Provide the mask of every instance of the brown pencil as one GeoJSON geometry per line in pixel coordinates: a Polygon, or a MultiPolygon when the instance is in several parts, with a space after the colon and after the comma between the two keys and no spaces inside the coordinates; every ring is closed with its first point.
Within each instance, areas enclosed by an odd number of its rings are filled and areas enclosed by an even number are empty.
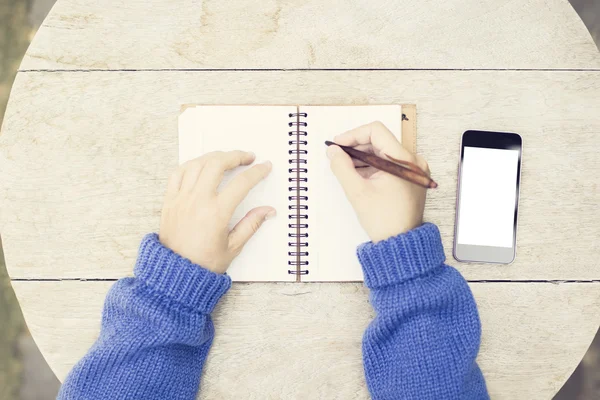
{"type": "Polygon", "coordinates": [[[426,188],[437,188],[438,184],[434,181],[423,171],[416,165],[410,162],[396,159],[388,155],[385,155],[395,162],[389,161],[379,157],[374,154],[363,152],[347,146],[339,145],[330,141],[325,141],[326,146],[334,145],[338,146],[353,158],[382,171],[388,172],[393,175],[426,188]]]}

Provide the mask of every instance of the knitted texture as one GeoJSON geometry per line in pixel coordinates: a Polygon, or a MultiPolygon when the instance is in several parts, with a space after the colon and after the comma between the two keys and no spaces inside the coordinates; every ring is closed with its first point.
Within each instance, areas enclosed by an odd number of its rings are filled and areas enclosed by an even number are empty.
{"type": "MultiPolygon", "coordinates": [[[[363,336],[363,357],[367,384],[373,399],[488,399],[484,380],[475,361],[480,343],[480,325],[474,300],[466,283],[457,271],[443,264],[445,259],[438,230],[434,225],[426,224],[420,228],[376,244],[368,243],[359,247],[358,255],[363,267],[366,285],[371,289],[371,300],[377,315],[363,336]]],[[[214,328],[209,315],[231,284],[229,277],[208,271],[162,246],[154,233],[143,238],[135,270],[135,278],[120,279],[109,291],[104,306],[100,336],[82,360],[77,363],[66,379],[59,394],[59,399],[195,399],[199,388],[201,372],[214,336],[214,328]]]]}
{"type": "Polygon", "coordinates": [[[58,399],[195,399],[199,388],[201,372],[214,335],[214,329],[209,314],[223,294],[231,287],[229,276],[216,274],[194,264],[161,245],[156,234],[150,234],[143,239],[135,269],[135,278],[120,279],[110,290],[105,301],[99,338],[82,360],[77,363],[62,385],[58,399]]]}
{"type": "Polygon", "coordinates": [[[365,374],[368,388],[373,399],[416,399],[420,400],[465,399],[489,399],[483,376],[475,361],[480,345],[481,328],[475,301],[466,282],[457,270],[444,264],[445,258],[439,231],[434,224],[424,224],[419,228],[375,244],[367,243],[358,247],[358,256],[363,268],[365,283],[370,289],[370,298],[377,315],[364,333],[362,349],[365,374]]]}

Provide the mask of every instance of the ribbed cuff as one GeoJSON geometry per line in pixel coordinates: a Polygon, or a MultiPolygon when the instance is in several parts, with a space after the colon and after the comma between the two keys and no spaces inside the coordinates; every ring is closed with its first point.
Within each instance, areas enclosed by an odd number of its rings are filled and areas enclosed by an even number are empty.
{"type": "Polygon", "coordinates": [[[206,314],[210,314],[219,300],[228,290],[231,286],[231,280],[229,276],[215,273],[201,267],[188,259],[182,257],[160,243],[158,235],[153,233],[145,236],[142,240],[134,272],[135,276],[143,281],[154,290],[180,303],[206,314]]]}
{"type": "Polygon", "coordinates": [[[357,254],[363,269],[366,287],[373,288],[396,284],[424,275],[442,264],[445,260],[444,252],[439,231],[436,225],[430,223],[426,223],[421,226],[410,231],[377,243],[367,242],[358,247],[357,254]]]}

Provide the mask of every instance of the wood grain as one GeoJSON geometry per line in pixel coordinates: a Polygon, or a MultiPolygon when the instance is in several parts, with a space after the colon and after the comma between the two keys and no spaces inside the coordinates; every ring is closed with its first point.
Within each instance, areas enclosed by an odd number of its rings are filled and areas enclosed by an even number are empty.
{"type": "MultiPolygon", "coordinates": [[[[516,131],[525,139],[517,259],[511,266],[459,265],[461,272],[470,280],[600,280],[600,268],[596,260],[600,230],[597,151],[600,144],[600,56],[586,28],[566,0],[475,0],[374,2],[366,0],[252,0],[173,2],[161,0],[59,0],[33,41],[17,76],[0,139],[0,224],[9,272],[13,279],[49,279],[58,281],[12,281],[33,337],[61,380],[97,337],[102,303],[111,282],[59,281],[66,279],[115,279],[130,274],[141,235],[157,228],[163,192],[170,169],[177,164],[177,117],[181,104],[417,104],[419,117],[418,149],[428,160],[440,187],[429,194],[426,219],[439,224],[448,256],[452,243],[459,136],[466,129],[516,131]],[[173,70],[272,69],[277,72],[177,72],[173,70]],[[400,69],[396,71],[284,71],[280,69],[400,69]],[[573,69],[559,72],[510,71],[506,69],[573,69]],[[451,71],[488,68],[493,71],[451,71]]],[[[361,284],[236,284],[215,313],[217,336],[204,374],[202,398],[282,398],[367,399],[360,356],[360,338],[373,313],[361,284]]],[[[600,283],[487,283],[471,283],[481,311],[483,342],[479,359],[493,399],[548,399],[556,393],[582,357],[597,329],[600,283]]]]}
{"type": "Polygon", "coordinates": [[[598,181],[600,162],[597,152],[600,146],[600,72],[468,71],[412,71],[172,72],[88,72],[22,73],[17,77],[0,139],[0,223],[8,269],[12,278],[119,278],[131,273],[141,235],[157,229],[164,188],[171,169],[177,165],[177,118],[181,104],[391,104],[416,103],[419,116],[418,150],[428,161],[440,188],[430,192],[425,217],[440,226],[449,262],[471,280],[600,280],[599,251],[600,222],[598,181]],[[507,266],[456,264],[450,256],[453,234],[459,137],[467,129],[514,131],[523,136],[524,148],[517,255],[516,262],[507,266]]]}
{"type": "Polygon", "coordinates": [[[369,0],[338,0],[326,2],[319,0],[235,0],[231,1],[207,0],[172,2],[161,0],[107,0],[100,2],[92,0],[59,0],[35,38],[21,66],[22,70],[100,69],[104,70],[127,69],[367,69],[375,68],[418,69],[547,69],[600,68],[600,55],[588,31],[567,0],[454,0],[441,2],[433,0],[403,0],[374,2],[369,0]]]}
{"type": "MultiPolygon", "coordinates": [[[[367,399],[360,348],[363,331],[373,316],[366,289],[358,284],[235,284],[215,311],[216,337],[203,375],[201,398],[217,399],[367,399]]],[[[478,361],[485,376],[492,399],[550,399],[576,367],[590,343],[597,328],[597,316],[600,312],[600,284],[561,284],[475,283],[471,286],[479,306],[483,328],[482,345],[478,361]]],[[[56,374],[62,380],[75,362],[82,356],[97,337],[103,300],[111,282],[12,282],[28,323],[38,345],[56,374]]]]}

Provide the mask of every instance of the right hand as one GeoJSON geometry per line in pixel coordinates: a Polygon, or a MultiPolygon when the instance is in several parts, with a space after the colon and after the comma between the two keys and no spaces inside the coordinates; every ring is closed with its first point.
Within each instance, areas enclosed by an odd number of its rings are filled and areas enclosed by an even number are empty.
{"type": "MultiPolygon", "coordinates": [[[[354,160],[338,146],[330,145],[327,150],[332,170],[339,181],[356,213],[361,224],[371,239],[375,243],[408,231],[421,225],[422,222],[427,189],[354,160]]],[[[400,160],[409,161],[416,164],[426,173],[430,173],[427,162],[420,156],[412,154],[402,146],[382,122],[373,122],[337,136],[333,139],[337,144],[354,147],[362,151],[373,153],[382,158],[387,159],[386,155],[400,160]]]]}

